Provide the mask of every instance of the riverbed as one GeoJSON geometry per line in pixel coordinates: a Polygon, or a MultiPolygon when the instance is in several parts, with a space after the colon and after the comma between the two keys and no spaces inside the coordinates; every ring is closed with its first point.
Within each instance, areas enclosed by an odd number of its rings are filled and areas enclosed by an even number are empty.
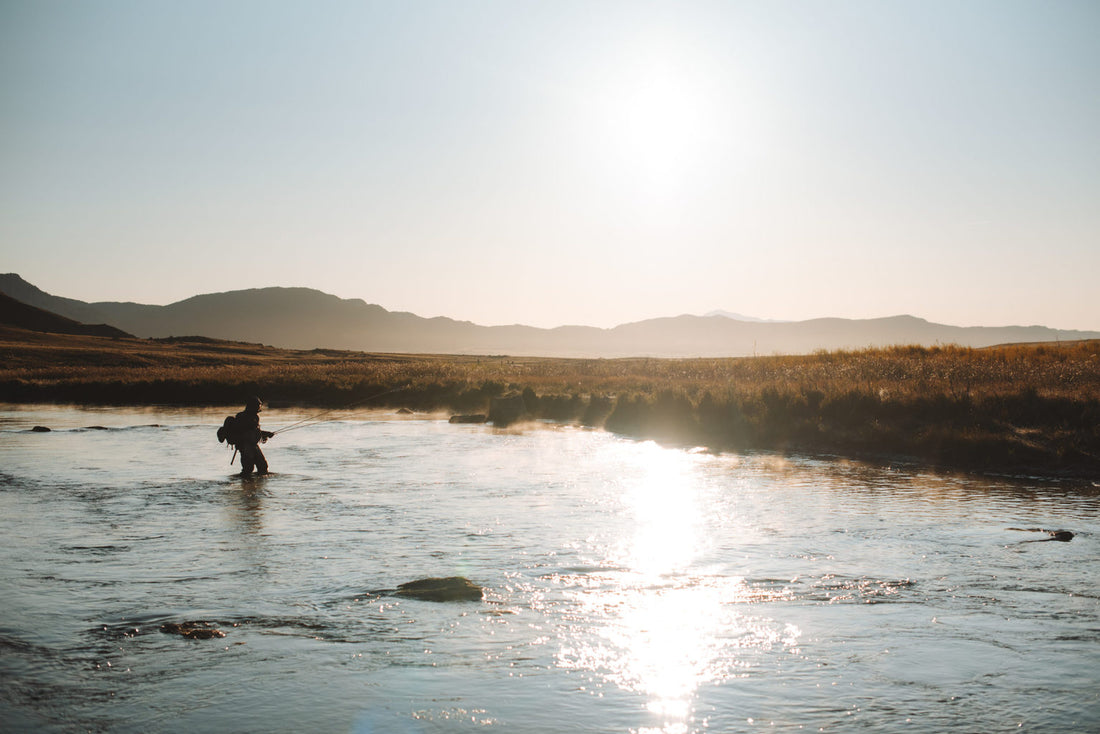
{"type": "MultiPolygon", "coordinates": [[[[274,475],[241,480],[214,432],[228,411],[0,406],[0,717],[5,731],[216,732],[530,732],[979,731],[1100,730],[1100,489],[1088,482],[938,474],[910,466],[874,466],[824,457],[709,453],[568,426],[536,424],[501,430],[485,425],[453,425],[437,416],[338,414],[277,436],[264,446],[274,475]],[[485,588],[483,601],[439,603],[393,596],[399,583],[435,576],[462,576],[485,588]],[[162,625],[197,621],[220,629],[226,636],[191,640],[161,631],[162,625]],[[1070,529],[1073,541],[1060,543],[1032,530],[1070,529]]],[[[267,429],[290,426],[308,414],[275,410],[262,415],[267,429]]]]}

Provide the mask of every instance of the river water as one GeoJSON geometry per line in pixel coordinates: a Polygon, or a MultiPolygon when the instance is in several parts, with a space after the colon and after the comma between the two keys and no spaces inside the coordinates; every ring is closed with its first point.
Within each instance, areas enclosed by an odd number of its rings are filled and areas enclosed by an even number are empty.
{"type": "MultiPolygon", "coordinates": [[[[543,425],[505,431],[420,416],[347,415],[277,436],[265,446],[274,476],[241,481],[213,434],[227,412],[0,406],[0,730],[57,732],[667,732],[1100,731],[1100,489],[1089,483],[937,475],[909,467],[873,467],[846,461],[766,455],[714,455],[570,427],[543,425]],[[395,597],[385,591],[418,577],[462,575],[485,587],[484,601],[439,603],[395,597]],[[227,635],[195,641],[159,631],[166,622],[209,621],[227,635]],[[1072,542],[1032,542],[1047,536],[1010,528],[1072,529],[1072,542]]],[[[303,414],[273,411],[262,416],[269,430],[294,423],[303,414]]]]}

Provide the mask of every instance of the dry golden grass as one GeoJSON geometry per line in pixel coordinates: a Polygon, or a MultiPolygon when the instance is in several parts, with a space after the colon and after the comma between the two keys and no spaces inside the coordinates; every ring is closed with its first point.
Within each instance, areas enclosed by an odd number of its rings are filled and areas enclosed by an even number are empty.
{"type": "Polygon", "coordinates": [[[901,347],[806,355],[723,359],[569,359],[377,354],[317,350],[305,352],[209,340],[148,340],[52,335],[0,327],[0,401],[21,402],[236,404],[248,393],[259,393],[270,403],[332,407],[360,402],[386,391],[380,404],[426,410],[484,411],[491,397],[508,392],[523,392],[532,416],[584,421],[632,434],[703,442],[722,447],[802,448],[850,453],[909,453],[944,464],[1100,465],[1100,342],[1003,346],[988,349],[901,347]]]}
{"type": "MultiPolygon", "coordinates": [[[[672,388],[696,399],[699,395],[758,394],[768,389],[791,394],[866,392],[893,399],[941,395],[981,397],[1032,390],[1045,397],[1100,400],[1100,342],[1009,346],[985,349],[900,347],[794,356],[710,359],[570,359],[374,354],[317,350],[304,352],[238,343],[207,341],[117,339],[43,334],[0,328],[0,382],[41,385],[171,382],[186,383],[250,383],[277,386],[346,389],[359,384],[415,386],[496,383],[515,389],[530,388],[539,394],[584,394],[655,393],[672,388]]],[[[303,396],[287,394],[285,399],[298,400],[303,396]]]]}

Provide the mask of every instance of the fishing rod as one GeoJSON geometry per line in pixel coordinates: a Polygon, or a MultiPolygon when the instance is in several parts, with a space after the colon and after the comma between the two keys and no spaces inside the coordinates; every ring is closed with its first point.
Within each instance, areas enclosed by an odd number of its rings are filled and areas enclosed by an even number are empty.
{"type": "Polygon", "coordinates": [[[411,385],[405,385],[400,387],[388,390],[339,407],[330,409],[309,417],[303,419],[297,422],[273,432],[273,436],[292,430],[304,427],[315,422],[325,422],[316,420],[322,417],[338,411],[348,410],[375,399],[397,392],[408,389],[411,385]]]}

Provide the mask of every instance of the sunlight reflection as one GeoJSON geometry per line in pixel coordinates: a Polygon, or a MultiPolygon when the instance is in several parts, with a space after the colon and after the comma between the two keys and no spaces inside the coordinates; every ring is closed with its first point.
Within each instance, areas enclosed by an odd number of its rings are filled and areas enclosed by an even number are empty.
{"type": "Polygon", "coordinates": [[[557,577],[576,609],[573,626],[556,659],[560,667],[588,673],[595,688],[606,683],[642,695],[653,724],[637,731],[672,734],[697,730],[706,725],[694,719],[695,697],[700,686],[747,674],[753,652],[779,646],[794,648],[801,633],[794,627],[779,628],[774,621],[739,613],[736,607],[775,599],[776,589],[758,589],[739,576],[729,576],[696,567],[704,549],[712,544],[713,523],[707,523],[705,487],[699,468],[706,457],[649,444],[634,444],[623,473],[621,498],[624,520],[621,539],[611,552],[611,571],[557,577]]]}
{"type": "Polygon", "coordinates": [[[638,731],[670,734],[698,730],[705,726],[695,719],[694,705],[697,691],[705,685],[747,675],[760,654],[779,647],[797,654],[801,631],[795,626],[739,612],[736,607],[779,598],[775,592],[760,593],[740,577],[687,576],[655,586],[637,573],[619,572],[598,576],[559,577],[558,581],[571,587],[567,595],[576,605],[575,623],[557,655],[558,666],[587,674],[596,690],[606,683],[643,696],[654,725],[638,731]]]}
{"type": "Polygon", "coordinates": [[[621,564],[647,576],[657,576],[685,569],[697,555],[701,539],[701,519],[697,481],[693,471],[694,456],[678,451],[664,449],[654,444],[642,444],[637,459],[640,472],[639,476],[630,478],[622,499],[633,517],[633,536],[623,538],[624,552],[621,564]]]}
{"type": "MultiPolygon", "coordinates": [[[[615,646],[621,653],[616,683],[647,695],[647,708],[664,722],[664,732],[686,731],[695,689],[708,678],[716,647],[713,635],[721,626],[721,600],[710,588],[695,586],[675,588],[639,588],[622,608],[620,624],[611,636],[622,635],[615,646]]],[[[698,552],[700,513],[691,456],[679,451],[667,450],[652,444],[643,444],[639,466],[642,472],[626,490],[624,500],[633,515],[634,531],[626,564],[651,584],[659,577],[686,569],[698,552]]]]}
{"type": "Polygon", "coordinates": [[[644,692],[649,698],[647,705],[650,711],[664,718],[684,721],[690,713],[692,696],[700,684],[713,678],[717,672],[713,668],[717,644],[715,633],[722,625],[720,600],[710,589],[682,588],[671,590],[636,594],[631,604],[624,610],[619,631],[623,638],[618,641],[624,654],[620,662],[622,669],[618,683],[644,692]]]}

